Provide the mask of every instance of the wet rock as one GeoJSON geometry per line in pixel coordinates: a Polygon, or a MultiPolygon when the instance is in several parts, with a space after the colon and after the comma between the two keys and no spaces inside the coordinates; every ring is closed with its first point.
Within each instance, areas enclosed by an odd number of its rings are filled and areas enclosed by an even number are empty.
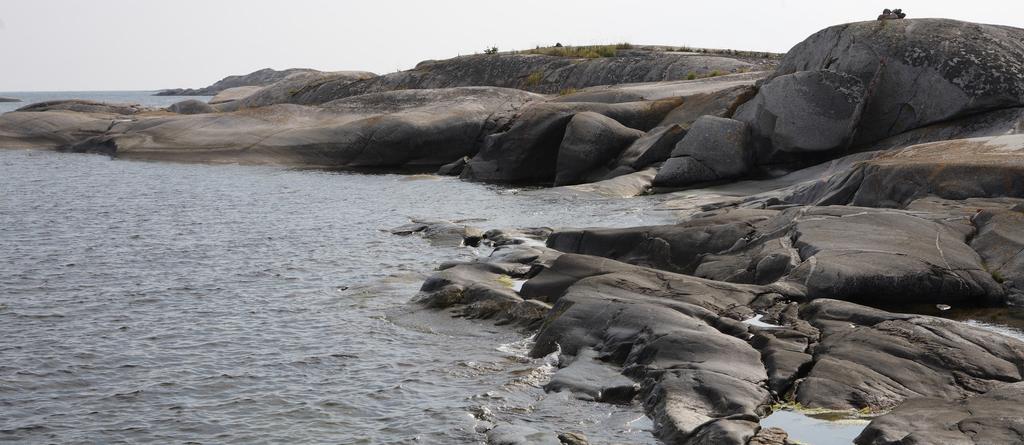
{"type": "Polygon", "coordinates": [[[575,394],[578,398],[609,403],[629,403],[639,391],[639,385],[621,374],[621,369],[617,369],[597,360],[597,353],[589,348],[580,351],[566,366],[558,370],[551,378],[550,382],[544,386],[544,390],[555,392],[567,390],[575,394]]]}
{"type": "Polygon", "coordinates": [[[845,302],[824,299],[812,302],[801,309],[801,317],[821,331],[821,341],[813,347],[814,363],[806,376],[796,384],[795,400],[805,406],[835,409],[866,409],[876,411],[890,409],[913,397],[931,397],[952,400],[986,392],[1007,382],[1021,382],[1024,365],[1024,342],[962,323],[934,317],[893,313],[845,302]]]}
{"type": "Polygon", "coordinates": [[[561,433],[557,436],[563,445],[589,445],[589,442],[586,436],[581,433],[565,432],[567,433],[561,433]]]}
{"type": "Polygon", "coordinates": [[[767,377],[756,350],[735,335],[746,335],[747,329],[743,324],[719,315],[739,305],[748,305],[768,290],[763,288],[720,283],[643,268],[596,257],[567,254],[561,256],[549,267],[525,284],[522,294],[555,303],[538,335],[531,356],[542,356],[560,347],[563,354],[576,355],[591,348],[604,361],[622,366],[625,374],[643,381],[642,396],[662,439],[672,443],[704,443],[702,437],[732,440],[717,443],[744,443],[756,430],[757,414],[770,398],[764,386],[767,377]]]}
{"type": "Polygon", "coordinates": [[[202,101],[194,99],[190,99],[184,101],[178,102],[167,107],[167,110],[173,113],[185,115],[213,113],[217,111],[217,110],[208,104],[202,101]]]}
{"type": "Polygon", "coordinates": [[[747,445],[789,445],[794,443],[788,440],[788,435],[784,430],[774,427],[769,428],[761,428],[758,432],[750,441],[747,445]]]}
{"type": "Polygon", "coordinates": [[[479,243],[484,233],[481,229],[467,225],[440,220],[413,220],[411,223],[387,230],[393,234],[403,236],[418,234],[422,236],[433,244],[449,246],[472,245],[479,243]]]}
{"type": "Polygon", "coordinates": [[[670,157],[661,168],[654,180],[654,185],[662,187],[676,187],[705,182],[734,178],[747,172],[753,163],[753,153],[750,146],[747,126],[743,122],[730,119],[705,116],[697,120],[689,131],[672,152],[670,157]]]}
{"type": "Polygon", "coordinates": [[[528,106],[516,117],[507,130],[488,136],[478,154],[471,159],[460,177],[472,180],[517,183],[550,183],[555,180],[559,151],[567,126],[575,114],[585,112],[594,112],[613,119],[626,127],[644,131],[651,130],[672,109],[681,103],[682,99],[665,99],[656,101],[615,104],[581,103],[535,103],[528,106]]]}
{"type": "Polygon", "coordinates": [[[441,166],[437,172],[438,175],[449,176],[456,176],[460,175],[462,171],[465,167],[469,159],[469,158],[465,156],[453,162],[445,165],[441,166]]]}
{"type": "Polygon", "coordinates": [[[854,441],[859,445],[872,445],[937,444],[960,445],[1001,444],[1020,443],[1024,437],[1024,405],[1019,402],[1024,399],[1024,384],[1016,383],[997,387],[983,394],[960,400],[940,398],[916,398],[908,400],[890,413],[874,419],[854,441]]]}
{"type": "Polygon", "coordinates": [[[495,427],[487,432],[487,441],[488,445],[561,445],[562,443],[556,434],[549,432],[544,432],[525,426],[519,425],[503,424],[495,427]]]}
{"type": "Polygon", "coordinates": [[[773,328],[771,329],[756,329],[751,340],[752,345],[761,352],[761,357],[769,378],[768,387],[778,396],[784,396],[795,381],[804,374],[806,370],[813,362],[813,356],[807,352],[810,345],[817,341],[816,331],[810,333],[788,328],[773,328]]]}
{"type": "Polygon", "coordinates": [[[583,112],[575,115],[568,123],[561,143],[558,150],[556,166],[555,185],[566,185],[584,182],[587,178],[602,177],[608,172],[604,167],[636,140],[645,134],[642,131],[631,129],[606,116],[591,112],[583,112]]]}
{"type": "Polygon", "coordinates": [[[23,100],[16,98],[4,97],[0,96],[0,103],[2,103],[21,102],[23,100]]]}
{"type": "Polygon", "coordinates": [[[765,143],[771,149],[789,152],[806,152],[825,151],[845,148],[853,141],[854,131],[859,121],[866,94],[865,85],[858,77],[828,70],[814,70],[776,76],[761,87],[754,98],[737,109],[734,118],[750,125],[754,139],[765,143]]]}

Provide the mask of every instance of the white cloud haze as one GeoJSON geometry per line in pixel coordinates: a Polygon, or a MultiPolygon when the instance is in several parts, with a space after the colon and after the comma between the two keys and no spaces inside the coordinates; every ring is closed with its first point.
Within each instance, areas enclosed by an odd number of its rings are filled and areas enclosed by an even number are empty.
{"type": "Polygon", "coordinates": [[[910,17],[940,17],[1017,26],[1024,22],[1024,1],[984,1],[968,2],[945,0],[827,2],[803,0],[718,1],[621,1],[599,0],[488,2],[461,0],[412,1],[240,0],[187,0],[165,1],[113,0],[4,0],[0,5],[0,91],[156,89],[205,86],[225,76],[267,68],[307,67],[326,70],[356,69],[385,73],[413,67],[419,60],[444,58],[481,51],[492,44],[503,50],[532,48],[537,45],[606,43],[626,41],[636,44],[661,44],[783,52],[813,32],[833,24],[872,19],[885,7],[904,9],[910,17]]]}

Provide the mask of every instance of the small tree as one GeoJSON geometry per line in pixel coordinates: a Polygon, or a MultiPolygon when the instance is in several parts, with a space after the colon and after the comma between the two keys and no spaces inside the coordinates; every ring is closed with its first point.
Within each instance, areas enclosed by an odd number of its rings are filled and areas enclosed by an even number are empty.
{"type": "Polygon", "coordinates": [[[498,47],[494,46],[485,49],[484,52],[485,54],[492,55],[497,54],[499,51],[498,47]]]}

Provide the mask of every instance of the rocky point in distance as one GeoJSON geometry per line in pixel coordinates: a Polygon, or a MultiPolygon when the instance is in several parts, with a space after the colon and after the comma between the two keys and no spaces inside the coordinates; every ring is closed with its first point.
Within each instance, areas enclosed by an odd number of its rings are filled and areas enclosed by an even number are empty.
{"type": "MultiPolygon", "coordinates": [[[[931,316],[884,310],[912,304],[999,307],[1024,304],[1024,29],[940,19],[901,19],[894,17],[828,27],[796,45],[781,59],[769,54],[679,51],[675,48],[618,46],[475,55],[422,63],[412,70],[378,76],[362,72],[276,72],[230,79],[189,94],[218,94],[210,103],[187,101],[162,110],[125,105],[69,101],[34,104],[0,116],[0,145],[102,153],[122,158],[359,168],[369,167],[433,169],[469,180],[551,186],[551,192],[627,197],[647,193],[670,193],[664,208],[680,213],[677,224],[619,229],[557,228],[480,229],[441,221],[416,222],[394,231],[457,244],[489,244],[495,252],[479,261],[445,263],[423,285],[415,304],[461,316],[488,319],[537,333],[532,355],[559,354],[560,367],[546,388],[601,403],[641,403],[654,421],[659,438],[669,444],[787,444],[786,432],[759,425],[779,405],[872,415],[856,444],[1019,444],[1024,428],[1024,342],[976,326],[931,316]]],[[[537,431],[524,424],[498,424],[487,432],[491,444],[581,443],[572,431],[537,431]]]]}

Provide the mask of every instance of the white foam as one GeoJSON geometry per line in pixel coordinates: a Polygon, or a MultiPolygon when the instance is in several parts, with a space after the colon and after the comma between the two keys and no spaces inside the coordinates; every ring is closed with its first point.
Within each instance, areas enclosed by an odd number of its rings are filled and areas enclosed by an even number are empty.
{"type": "Polygon", "coordinates": [[[1024,330],[1002,325],[973,320],[965,320],[964,323],[986,330],[1019,340],[1024,341],[1024,330]]]}
{"type": "Polygon", "coordinates": [[[772,324],[760,321],[763,317],[763,314],[758,314],[753,317],[742,321],[742,323],[757,327],[769,329],[783,328],[783,326],[777,325],[772,324]]]}

